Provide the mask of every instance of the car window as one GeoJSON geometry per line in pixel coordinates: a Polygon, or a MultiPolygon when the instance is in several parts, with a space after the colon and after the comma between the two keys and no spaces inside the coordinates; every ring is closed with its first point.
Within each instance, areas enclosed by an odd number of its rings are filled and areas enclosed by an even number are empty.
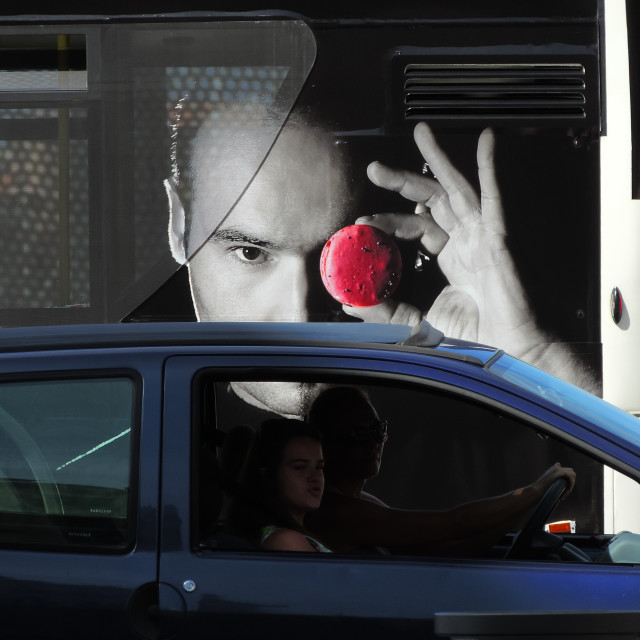
{"type": "Polygon", "coordinates": [[[132,483],[132,432],[136,423],[135,406],[135,382],[129,376],[0,382],[0,536],[0,544],[25,544],[122,549],[129,544],[131,533],[129,514],[132,483]]]}
{"type": "Polygon", "coordinates": [[[582,417],[596,424],[604,430],[609,431],[615,436],[620,437],[636,446],[640,446],[640,431],[637,417],[620,409],[581,389],[540,369],[533,369],[520,360],[504,354],[492,363],[488,370],[493,374],[528,391],[566,411],[582,417]]]}
{"type": "MultiPolygon", "coordinates": [[[[573,492],[558,504],[544,524],[560,522],[555,528],[566,529],[572,544],[590,554],[592,560],[611,561],[603,551],[625,520],[620,503],[612,504],[605,495],[605,489],[620,476],[591,455],[545,431],[542,426],[510,411],[450,392],[419,386],[398,386],[390,383],[372,384],[370,379],[358,386],[365,391],[375,405],[378,415],[388,421],[388,433],[379,473],[367,481],[365,490],[390,507],[408,510],[442,510],[460,504],[503,494],[531,484],[556,462],[576,470],[577,480],[573,492]]],[[[201,508],[199,524],[199,544],[220,547],[238,542],[225,538],[225,506],[228,501],[228,473],[237,474],[242,465],[251,430],[255,430],[265,418],[272,417],[246,400],[241,381],[220,380],[212,378],[197,388],[200,399],[199,430],[201,508]],[[234,441],[231,446],[225,447],[226,437],[234,441]],[[217,539],[216,530],[223,534],[217,539]]],[[[482,553],[491,557],[503,557],[517,533],[517,529],[482,553]]],[[[420,555],[442,555],[429,547],[420,550],[420,555]]],[[[326,381],[313,381],[308,387],[325,385],[326,381]]],[[[625,478],[626,482],[638,487],[635,481],[625,478]]],[[[364,382],[350,379],[348,383],[364,382]]],[[[640,544],[634,536],[633,545],[640,544]]]]}

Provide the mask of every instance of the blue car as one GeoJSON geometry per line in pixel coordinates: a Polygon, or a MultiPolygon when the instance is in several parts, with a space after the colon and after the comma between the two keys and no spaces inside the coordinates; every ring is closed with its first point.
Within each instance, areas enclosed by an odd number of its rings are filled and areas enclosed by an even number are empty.
{"type": "Polygon", "coordinates": [[[2,330],[0,337],[0,588],[3,638],[153,638],[358,637],[371,638],[489,637],[504,632],[511,637],[613,637],[636,637],[640,632],[640,538],[637,480],[640,476],[640,425],[637,418],[491,347],[449,340],[425,325],[415,334],[408,327],[349,323],[314,324],[139,323],[131,324],[2,330]],[[256,399],[255,389],[295,390],[303,396],[330,385],[354,385],[367,391],[379,414],[388,420],[388,437],[379,475],[367,482],[367,490],[393,509],[432,510],[503,493],[531,482],[557,461],[574,468],[577,480],[571,495],[558,501],[565,488],[555,482],[521,528],[480,553],[453,556],[428,545],[402,553],[336,553],[264,552],[225,529],[225,447],[238,425],[256,428],[269,413],[256,399]]]}

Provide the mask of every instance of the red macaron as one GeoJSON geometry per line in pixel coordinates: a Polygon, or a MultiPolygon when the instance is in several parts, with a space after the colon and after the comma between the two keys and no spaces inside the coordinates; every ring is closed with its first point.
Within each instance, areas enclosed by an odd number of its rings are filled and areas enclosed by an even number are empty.
{"type": "Polygon", "coordinates": [[[402,260],[400,252],[395,242],[389,235],[377,228],[369,225],[351,225],[338,230],[326,243],[321,254],[320,265],[322,281],[332,297],[343,304],[358,307],[369,307],[380,303],[392,295],[399,284],[402,271],[402,260]]]}

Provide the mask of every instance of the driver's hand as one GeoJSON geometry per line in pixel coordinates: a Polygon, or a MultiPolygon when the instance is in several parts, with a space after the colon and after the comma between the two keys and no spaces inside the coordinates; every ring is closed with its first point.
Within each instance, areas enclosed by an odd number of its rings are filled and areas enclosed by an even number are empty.
{"type": "Polygon", "coordinates": [[[572,467],[564,467],[559,463],[557,463],[546,470],[534,484],[535,487],[543,494],[554,481],[559,478],[565,478],[568,480],[569,484],[568,488],[564,495],[564,497],[568,496],[575,484],[576,474],[572,467]]]}

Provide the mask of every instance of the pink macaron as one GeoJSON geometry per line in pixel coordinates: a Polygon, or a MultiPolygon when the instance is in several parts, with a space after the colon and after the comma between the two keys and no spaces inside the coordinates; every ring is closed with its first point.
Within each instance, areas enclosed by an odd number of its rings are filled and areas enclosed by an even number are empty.
{"type": "Polygon", "coordinates": [[[351,225],[338,230],[326,243],[321,254],[320,265],[322,281],[332,297],[343,304],[358,307],[369,307],[380,303],[392,295],[399,284],[402,271],[402,260],[400,252],[394,240],[387,234],[375,227],[368,225],[351,225]]]}

